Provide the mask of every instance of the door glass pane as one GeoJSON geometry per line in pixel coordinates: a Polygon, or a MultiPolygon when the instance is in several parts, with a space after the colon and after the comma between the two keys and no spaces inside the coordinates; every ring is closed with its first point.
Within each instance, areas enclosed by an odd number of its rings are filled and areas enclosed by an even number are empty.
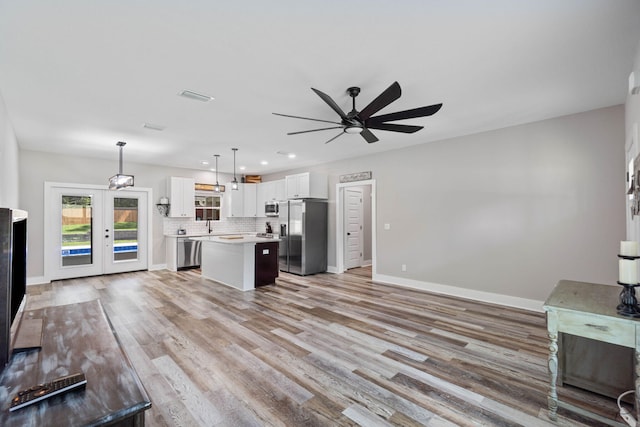
{"type": "Polygon", "coordinates": [[[62,195],[62,211],[61,262],[62,266],[89,265],[93,264],[92,253],[92,225],[93,221],[92,208],[92,196],[74,196],[62,195]]]}
{"type": "Polygon", "coordinates": [[[113,261],[138,260],[138,199],[134,198],[114,197],[114,204],[113,218],[114,228],[113,261]]]}

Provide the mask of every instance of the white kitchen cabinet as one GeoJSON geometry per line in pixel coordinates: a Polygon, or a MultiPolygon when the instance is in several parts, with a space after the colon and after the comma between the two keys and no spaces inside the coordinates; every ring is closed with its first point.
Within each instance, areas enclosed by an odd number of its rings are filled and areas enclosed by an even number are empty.
{"type": "Polygon", "coordinates": [[[168,177],[168,190],[170,206],[168,217],[177,217],[186,218],[195,216],[194,202],[195,198],[195,180],[191,178],[177,177],[168,177]]]}
{"type": "Polygon", "coordinates": [[[287,199],[311,198],[328,199],[328,180],[327,175],[307,172],[293,175],[286,176],[286,193],[287,199]]]}
{"type": "Polygon", "coordinates": [[[230,182],[226,187],[227,191],[226,191],[222,201],[226,218],[227,217],[256,217],[257,213],[256,206],[256,195],[257,184],[252,184],[242,183],[238,184],[238,190],[232,190],[230,182]]]}
{"type": "Polygon", "coordinates": [[[272,200],[276,201],[280,201],[287,200],[285,187],[286,189],[285,180],[283,179],[280,180],[272,181],[273,185],[272,190],[273,197],[272,200]]]}
{"type": "Polygon", "coordinates": [[[257,217],[265,217],[265,203],[271,201],[279,201],[286,200],[285,187],[285,179],[263,182],[257,184],[257,195],[256,199],[257,203],[257,217]]]}
{"type": "Polygon", "coordinates": [[[244,217],[257,217],[257,190],[258,184],[239,184],[242,188],[243,194],[243,199],[244,205],[243,207],[244,217]]]}

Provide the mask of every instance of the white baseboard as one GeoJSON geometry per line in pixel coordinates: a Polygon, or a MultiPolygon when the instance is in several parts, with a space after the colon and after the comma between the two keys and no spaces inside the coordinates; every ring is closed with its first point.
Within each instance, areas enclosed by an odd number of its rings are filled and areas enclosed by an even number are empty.
{"type": "Polygon", "coordinates": [[[156,265],[152,265],[147,269],[150,271],[162,270],[167,269],[167,264],[154,264],[156,265]]]}
{"type": "Polygon", "coordinates": [[[373,266],[372,265],[372,261],[371,259],[369,260],[364,260],[362,266],[363,267],[373,266]]]}
{"type": "Polygon", "coordinates": [[[488,292],[473,290],[452,286],[420,281],[392,276],[376,274],[372,279],[373,281],[388,284],[423,290],[436,293],[479,301],[523,309],[538,312],[542,312],[543,301],[540,301],[488,292]]]}
{"type": "Polygon", "coordinates": [[[327,268],[326,272],[336,274],[338,273],[338,270],[336,266],[327,266],[327,268]]]}
{"type": "Polygon", "coordinates": [[[49,279],[48,281],[44,276],[38,276],[36,277],[27,277],[27,286],[31,285],[46,284],[50,283],[49,279]]]}

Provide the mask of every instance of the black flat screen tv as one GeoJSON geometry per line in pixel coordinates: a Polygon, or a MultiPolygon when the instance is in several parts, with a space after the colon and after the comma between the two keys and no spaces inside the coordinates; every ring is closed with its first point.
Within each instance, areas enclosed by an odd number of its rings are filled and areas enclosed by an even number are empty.
{"type": "Polygon", "coordinates": [[[26,299],[26,274],[27,252],[27,212],[14,209],[0,208],[0,372],[4,369],[10,359],[26,299]]]}

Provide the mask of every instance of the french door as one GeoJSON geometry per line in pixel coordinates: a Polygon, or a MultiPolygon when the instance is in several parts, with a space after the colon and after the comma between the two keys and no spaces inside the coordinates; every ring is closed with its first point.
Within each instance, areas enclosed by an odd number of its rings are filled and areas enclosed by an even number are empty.
{"type": "Polygon", "coordinates": [[[100,188],[66,186],[47,183],[45,190],[46,197],[45,258],[45,277],[49,280],[63,279],[148,269],[148,193],[144,191],[128,190],[113,191],[100,188]]]}

